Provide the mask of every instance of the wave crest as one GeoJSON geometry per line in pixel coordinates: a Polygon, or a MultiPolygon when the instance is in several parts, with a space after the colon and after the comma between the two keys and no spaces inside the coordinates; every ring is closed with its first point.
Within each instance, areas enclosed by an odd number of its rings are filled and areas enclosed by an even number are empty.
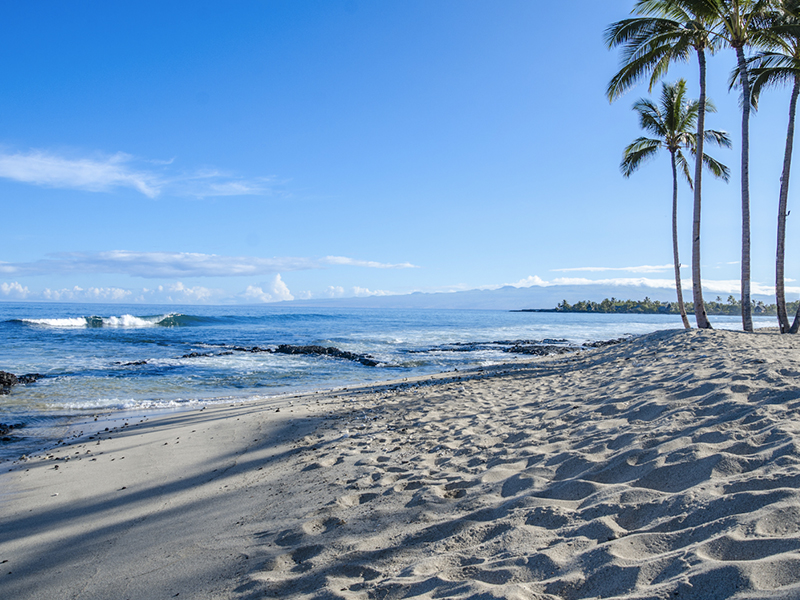
{"type": "Polygon", "coordinates": [[[106,317],[96,316],[65,318],[59,318],[19,319],[18,321],[27,324],[61,329],[78,328],[144,328],[161,326],[172,327],[184,325],[189,318],[182,314],[170,313],[171,314],[139,317],[128,314],[106,317]]]}

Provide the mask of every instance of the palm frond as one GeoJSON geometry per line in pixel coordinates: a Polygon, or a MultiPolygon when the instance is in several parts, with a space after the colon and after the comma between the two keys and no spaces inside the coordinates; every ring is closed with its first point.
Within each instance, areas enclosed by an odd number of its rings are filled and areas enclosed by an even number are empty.
{"type": "Polygon", "coordinates": [[[651,90],[655,84],[667,71],[670,64],[674,62],[684,62],[688,60],[693,50],[693,33],[683,27],[682,23],[671,19],[650,17],[646,18],[641,17],[622,20],[607,27],[604,37],[609,48],[622,47],[621,67],[611,80],[607,88],[607,97],[612,101],[643,79],[649,76],[651,90]]]}
{"type": "Polygon", "coordinates": [[[721,179],[726,182],[728,182],[730,178],[730,171],[728,167],[715,159],[704,153],[703,156],[703,164],[714,176],[721,179]]]}
{"type": "Polygon", "coordinates": [[[622,162],[620,164],[620,170],[625,177],[629,177],[634,172],[645,162],[655,156],[662,145],[661,140],[640,137],[624,149],[622,162]]]}
{"type": "Polygon", "coordinates": [[[693,182],[690,170],[689,164],[682,152],[678,150],[675,156],[677,169],[682,173],[690,188],[693,190],[693,182]]]}
{"type": "Polygon", "coordinates": [[[731,148],[732,144],[731,140],[727,132],[716,130],[705,130],[704,135],[704,140],[709,143],[722,147],[731,148]]]}

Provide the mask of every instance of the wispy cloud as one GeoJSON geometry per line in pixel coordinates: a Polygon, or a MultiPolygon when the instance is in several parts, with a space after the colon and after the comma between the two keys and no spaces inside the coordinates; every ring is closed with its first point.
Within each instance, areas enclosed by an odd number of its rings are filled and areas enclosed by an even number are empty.
{"type": "Polygon", "coordinates": [[[258,276],[288,271],[323,269],[335,266],[349,266],[366,268],[393,269],[415,268],[411,263],[391,264],[333,256],[318,258],[288,257],[267,258],[255,257],[235,257],[196,253],[154,252],[111,251],[95,253],[60,253],[46,259],[24,263],[0,263],[0,273],[16,276],[39,275],[58,273],[95,273],[120,274],[148,278],[224,277],[241,276],[258,276]]]}
{"type": "Polygon", "coordinates": [[[417,266],[407,262],[406,263],[392,264],[369,261],[358,260],[345,257],[335,256],[328,256],[320,260],[329,265],[344,265],[371,268],[390,269],[418,268],[417,266]]]}
{"type": "MultiPolygon", "coordinates": [[[[646,287],[660,289],[674,289],[675,281],[671,278],[616,278],[596,279],[569,277],[562,277],[549,280],[544,280],[537,276],[531,276],[512,284],[504,284],[516,287],[529,287],[538,286],[542,287],[561,286],[595,286],[618,287],[646,287]]],[[[740,280],[721,280],[703,279],[703,290],[709,294],[731,294],[738,297],[740,293],[740,280]]],[[[758,295],[766,295],[771,296],[775,294],[775,285],[756,282],[751,282],[751,293],[758,295]]],[[[682,283],[684,290],[691,290],[692,284],[691,279],[684,279],[682,283]]],[[[795,294],[800,293],[800,287],[786,286],[786,292],[795,294]]],[[[485,286],[484,289],[496,289],[504,286],[485,286]]]]}
{"type": "Polygon", "coordinates": [[[26,183],[49,187],[84,190],[96,192],[105,191],[120,187],[132,188],[151,198],[157,196],[162,184],[154,174],[136,170],[131,167],[132,156],[120,153],[105,157],[72,159],[37,150],[24,153],[0,153],[0,177],[26,183]]]}
{"type": "Polygon", "coordinates": [[[643,273],[655,273],[670,270],[675,267],[671,264],[658,266],[646,265],[626,267],[581,267],[554,269],[550,270],[553,272],[610,272],[615,271],[620,272],[643,273]]]}
{"type": "Polygon", "coordinates": [[[122,188],[133,189],[151,198],[167,193],[180,196],[201,197],[253,195],[266,195],[273,191],[275,180],[269,177],[244,178],[216,169],[197,169],[193,171],[180,171],[175,166],[175,158],[166,161],[142,159],[121,152],[111,155],[99,154],[87,157],[73,157],[42,150],[31,150],[27,152],[10,152],[0,150],[0,178],[46,187],[80,190],[94,192],[108,192],[122,188]]]}

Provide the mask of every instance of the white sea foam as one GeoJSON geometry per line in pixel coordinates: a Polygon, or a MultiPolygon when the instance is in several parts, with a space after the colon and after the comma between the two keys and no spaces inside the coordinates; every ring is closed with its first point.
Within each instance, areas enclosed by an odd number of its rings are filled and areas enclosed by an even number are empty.
{"type": "Polygon", "coordinates": [[[99,317],[95,316],[89,317],[59,318],[47,319],[48,318],[30,319],[22,319],[23,322],[31,324],[55,328],[75,328],[98,327],[127,328],[144,328],[157,326],[165,320],[175,316],[173,313],[150,317],[138,317],[128,314],[120,316],[99,317]]]}
{"type": "Polygon", "coordinates": [[[145,409],[162,409],[184,407],[200,404],[201,400],[148,400],[110,398],[106,399],[102,399],[52,404],[50,408],[64,410],[122,410],[145,409]]]}
{"type": "Polygon", "coordinates": [[[60,328],[75,328],[86,327],[88,324],[86,318],[82,317],[78,317],[76,318],[44,319],[22,319],[23,322],[38,325],[60,328]]]}
{"type": "Polygon", "coordinates": [[[156,326],[165,316],[155,318],[141,318],[128,314],[126,314],[119,317],[113,316],[101,319],[104,327],[137,328],[150,327],[156,326]]]}

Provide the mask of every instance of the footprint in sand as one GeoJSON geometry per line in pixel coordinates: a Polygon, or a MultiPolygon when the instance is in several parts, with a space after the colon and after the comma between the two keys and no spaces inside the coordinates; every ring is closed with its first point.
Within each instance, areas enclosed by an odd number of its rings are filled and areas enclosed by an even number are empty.
{"type": "Polygon", "coordinates": [[[315,519],[308,521],[302,525],[302,530],[309,535],[317,535],[326,534],[336,529],[345,523],[339,518],[330,517],[325,519],[315,519]]]}
{"type": "Polygon", "coordinates": [[[378,497],[379,493],[366,493],[362,494],[353,494],[342,496],[337,499],[337,504],[343,507],[351,507],[366,503],[378,497]]]}
{"type": "Polygon", "coordinates": [[[494,483],[506,480],[515,475],[527,467],[527,460],[508,463],[489,469],[481,478],[482,483],[494,483]]]}

